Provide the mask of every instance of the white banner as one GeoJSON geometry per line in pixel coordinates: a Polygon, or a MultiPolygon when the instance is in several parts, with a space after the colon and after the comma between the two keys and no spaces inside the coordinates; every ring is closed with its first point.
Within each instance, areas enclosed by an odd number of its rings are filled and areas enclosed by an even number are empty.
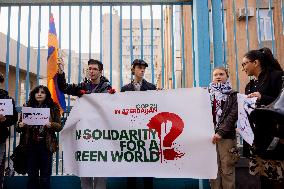
{"type": "Polygon", "coordinates": [[[85,95],[77,101],[73,108],[61,133],[61,141],[64,153],[64,158],[65,172],[83,177],[153,177],[176,178],[199,178],[203,179],[216,178],[217,174],[217,157],[215,145],[212,144],[211,140],[214,133],[210,99],[209,94],[206,89],[196,88],[190,89],[183,89],[159,91],[132,92],[113,94],[93,94],[85,95]]]}
{"type": "Polygon", "coordinates": [[[13,115],[13,106],[12,99],[0,99],[0,114],[5,115],[13,115]]]}
{"type": "Polygon", "coordinates": [[[27,124],[28,125],[45,125],[49,123],[50,111],[50,109],[48,108],[39,108],[23,107],[22,110],[22,117],[23,123],[27,124]]]}
{"type": "Polygon", "coordinates": [[[254,134],[251,127],[248,117],[251,112],[255,107],[255,105],[257,98],[247,98],[247,95],[241,94],[237,94],[238,102],[238,114],[237,129],[240,134],[245,141],[249,144],[252,145],[254,138],[254,134]]]}

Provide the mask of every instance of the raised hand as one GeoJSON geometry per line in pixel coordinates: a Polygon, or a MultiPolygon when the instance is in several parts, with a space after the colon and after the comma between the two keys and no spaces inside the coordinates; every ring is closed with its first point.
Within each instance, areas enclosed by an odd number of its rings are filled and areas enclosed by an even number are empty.
{"type": "Polygon", "coordinates": [[[58,69],[58,73],[61,74],[64,72],[64,63],[63,58],[59,57],[58,57],[57,61],[58,69]]]}

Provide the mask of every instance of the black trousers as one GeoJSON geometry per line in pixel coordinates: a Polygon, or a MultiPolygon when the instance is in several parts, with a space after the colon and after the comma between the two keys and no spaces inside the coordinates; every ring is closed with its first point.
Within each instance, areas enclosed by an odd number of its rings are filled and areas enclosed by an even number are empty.
{"type": "Polygon", "coordinates": [[[284,189],[284,180],[282,180],[282,182],[274,180],[269,179],[266,177],[262,176],[260,177],[261,185],[261,189],[284,189]]]}
{"type": "Polygon", "coordinates": [[[45,142],[39,142],[41,143],[34,144],[29,146],[28,149],[28,178],[27,189],[50,189],[50,181],[52,165],[52,154],[47,148],[45,142]]]}
{"type": "MultiPolygon", "coordinates": [[[[137,184],[136,181],[137,179],[134,177],[131,177],[127,178],[127,189],[136,189],[140,188],[135,184],[137,184]]],[[[153,189],[153,178],[151,177],[144,177],[143,179],[144,185],[144,189],[153,189]]]]}
{"type": "Polygon", "coordinates": [[[5,147],[4,145],[0,143],[1,147],[0,145],[0,157],[1,155],[0,160],[0,189],[3,189],[4,173],[5,165],[5,157],[4,153],[5,151],[5,147]]]}

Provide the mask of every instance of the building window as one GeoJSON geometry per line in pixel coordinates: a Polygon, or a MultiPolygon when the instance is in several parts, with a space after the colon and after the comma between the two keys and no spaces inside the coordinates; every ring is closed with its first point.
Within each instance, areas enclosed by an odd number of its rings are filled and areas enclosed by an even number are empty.
{"type": "MultiPolygon", "coordinates": [[[[259,27],[260,31],[261,41],[267,41],[272,40],[271,23],[271,18],[269,14],[270,14],[269,9],[260,9],[259,12],[259,20],[258,17],[258,13],[257,16],[257,24],[260,24],[256,26],[259,27]],[[261,23],[258,23],[259,22],[261,23]]],[[[258,37],[259,39],[259,36],[258,37]]]]}

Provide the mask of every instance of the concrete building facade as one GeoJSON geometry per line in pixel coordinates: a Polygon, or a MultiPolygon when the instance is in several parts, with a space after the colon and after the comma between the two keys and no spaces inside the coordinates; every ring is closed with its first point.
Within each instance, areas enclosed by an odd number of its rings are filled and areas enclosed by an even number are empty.
{"type": "MultiPolygon", "coordinates": [[[[17,100],[17,105],[21,106],[25,103],[26,99],[26,90],[27,58],[28,48],[20,43],[19,60],[19,81],[16,80],[17,49],[17,41],[11,38],[10,37],[9,55],[9,70],[8,89],[10,96],[17,100]],[[18,94],[16,94],[16,83],[18,82],[18,94]]],[[[29,91],[34,88],[37,84],[38,53],[38,48],[34,47],[31,47],[30,50],[29,75],[30,84],[29,85],[29,91]]],[[[39,84],[47,85],[47,49],[43,47],[44,48],[40,48],[39,80],[39,84]]],[[[70,83],[78,83],[79,65],[79,52],[71,51],[71,63],[70,83]]],[[[6,34],[0,33],[0,42],[2,49],[0,52],[0,71],[5,77],[6,71],[6,56],[7,50],[6,46],[7,38],[6,34]]],[[[81,53],[81,65],[82,63],[81,78],[83,79],[88,76],[87,73],[87,63],[89,59],[89,53],[81,53]]],[[[69,50],[63,49],[62,48],[61,52],[63,60],[65,65],[64,70],[66,74],[66,79],[68,82],[68,62],[69,50]]],[[[99,54],[92,53],[90,56],[95,59],[99,59],[99,54]]],[[[72,96],[71,101],[76,100],[72,96]]],[[[4,88],[6,86],[1,86],[4,88]]]]}
{"type": "MultiPolygon", "coordinates": [[[[153,45],[151,42],[151,19],[142,19],[143,31],[143,43],[141,47],[141,36],[140,19],[132,19],[132,47],[130,41],[131,36],[130,33],[130,19],[122,19],[122,48],[120,48],[120,17],[115,11],[112,15],[112,79],[112,84],[115,89],[120,89],[120,52],[122,55],[122,83],[125,84],[129,83],[131,80],[131,52],[132,50],[133,59],[142,59],[146,61],[149,66],[146,71],[145,75],[145,79],[152,83],[152,76],[151,67],[154,66],[154,84],[157,84],[157,79],[160,74],[161,70],[161,62],[160,29],[160,19],[153,19],[153,45]],[[151,51],[152,44],[153,46],[153,63],[151,58],[152,56],[151,51]],[[143,49],[143,57],[141,57],[141,48],[143,49]]],[[[103,61],[105,69],[105,74],[109,79],[110,77],[110,14],[105,14],[103,17],[103,61]]]]}
{"type": "MultiPolygon", "coordinates": [[[[17,105],[21,106],[25,102],[26,92],[26,84],[27,64],[28,60],[27,58],[28,48],[20,43],[19,60],[19,80],[18,82],[19,86],[18,90],[18,94],[16,94],[16,76],[17,54],[17,41],[11,38],[8,38],[9,42],[9,58],[8,62],[6,61],[7,51],[6,45],[7,43],[7,37],[4,33],[0,33],[0,42],[1,46],[0,57],[0,71],[5,77],[6,71],[6,64],[9,63],[9,70],[8,89],[9,95],[14,98],[17,97],[17,105]]],[[[30,80],[30,85],[29,83],[30,89],[35,87],[37,83],[37,49],[31,48],[30,49],[29,74],[30,80]]],[[[42,62],[39,77],[41,78],[46,77],[46,68],[42,62]]],[[[45,60],[46,63],[46,57],[45,60]]],[[[6,87],[2,86],[4,88],[6,87]]]]}

